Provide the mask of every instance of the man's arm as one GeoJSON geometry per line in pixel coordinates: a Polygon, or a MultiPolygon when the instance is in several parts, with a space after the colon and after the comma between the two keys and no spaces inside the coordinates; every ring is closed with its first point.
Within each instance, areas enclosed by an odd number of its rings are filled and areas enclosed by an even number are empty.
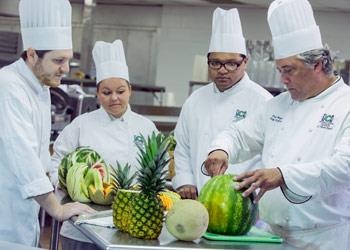
{"type": "Polygon", "coordinates": [[[259,188],[260,192],[256,200],[258,201],[266,191],[281,187],[282,192],[289,201],[295,203],[302,203],[320,196],[325,197],[337,192],[342,189],[348,188],[350,181],[350,114],[343,123],[343,127],[338,134],[334,151],[330,156],[318,161],[295,164],[288,164],[282,165],[277,168],[267,169],[263,169],[244,173],[236,177],[238,181],[242,179],[242,183],[236,189],[240,189],[244,187],[249,187],[244,193],[248,195],[259,188]]]}
{"type": "Polygon", "coordinates": [[[236,123],[232,122],[229,127],[219,134],[217,136],[212,143],[205,165],[207,171],[210,176],[221,174],[224,174],[228,166],[228,162],[233,163],[238,163],[250,159],[254,156],[262,151],[264,136],[264,128],[263,119],[264,107],[256,113],[254,115],[236,123]]]}
{"type": "Polygon", "coordinates": [[[45,211],[49,213],[51,216],[60,221],[63,221],[68,219],[73,216],[77,215],[84,214],[94,213],[95,211],[88,206],[84,204],[78,203],[80,202],[69,203],[62,205],[60,204],[53,193],[54,192],[50,192],[45,194],[33,197],[45,211]]]}

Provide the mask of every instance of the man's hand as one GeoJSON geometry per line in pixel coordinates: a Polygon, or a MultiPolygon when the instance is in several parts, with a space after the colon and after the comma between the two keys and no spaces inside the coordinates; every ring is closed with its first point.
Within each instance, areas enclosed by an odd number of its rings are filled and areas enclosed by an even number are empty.
{"type": "Polygon", "coordinates": [[[278,168],[272,168],[268,169],[261,169],[253,171],[243,173],[234,177],[236,181],[242,181],[235,187],[237,191],[244,188],[248,188],[243,192],[243,196],[246,197],[248,196],[256,190],[260,189],[257,195],[254,200],[254,203],[257,203],[259,201],[266,191],[274,189],[282,185],[284,182],[282,174],[278,168]]]}
{"type": "Polygon", "coordinates": [[[45,194],[33,197],[45,211],[51,215],[51,216],[60,221],[66,220],[75,215],[86,214],[90,214],[96,212],[95,210],[84,204],[78,203],[80,202],[69,203],[62,205],[59,203],[55,196],[53,192],[50,192],[45,194]]]}
{"type": "Polygon", "coordinates": [[[179,195],[180,195],[182,199],[191,199],[196,200],[198,196],[198,191],[196,186],[190,185],[183,185],[176,190],[179,195]]]}
{"type": "Polygon", "coordinates": [[[228,156],[226,152],[222,150],[215,150],[209,154],[204,164],[207,172],[210,177],[211,175],[211,177],[224,174],[228,167],[228,156]]]}
{"type": "Polygon", "coordinates": [[[63,221],[68,219],[72,217],[72,216],[84,214],[91,214],[96,212],[95,210],[84,204],[77,202],[73,202],[71,203],[67,203],[63,205],[62,206],[62,211],[61,215],[57,218],[59,221],[63,221]]]}

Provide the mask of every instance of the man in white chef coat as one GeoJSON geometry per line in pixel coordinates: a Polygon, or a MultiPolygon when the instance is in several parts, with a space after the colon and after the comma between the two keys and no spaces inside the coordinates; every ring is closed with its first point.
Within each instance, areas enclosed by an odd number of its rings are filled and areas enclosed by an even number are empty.
{"type": "Polygon", "coordinates": [[[21,0],[19,7],[21,30],[24,51],[21,58],[12,64],[5,67],[0,70],[0,182],[0,194],[2,198],[0,205],[0,240],[8,241],[37,247],[39,240],[39,231],[38,214],[40,205],[51,215],[60,221],[85,212],[93,212],[88,206],[78,203],[72,203],[60,205],[53,193],[53,187],[49,179],[46,175],[50,164],[49,145],[51,122],[51,106],[49,88],[58,86],[64,73],[69,72],[69,61],[72,57],[71,18],[71,7],[68,0],[21,0]]]}
{"type": "MultiPolygon", "coordinates": [[[[239,14],[237,9],[224,10],[218,7],[213,14],[212,32],[208,55],[208,74],[212,82],[196,91],[187,99],[182,108],[181,113],[175,131],[175,136],[177,143],[174,154],[175,160],[175,171],[176,175],[173,179],[173,186],[183,198],[187,198],[196,199],[199,192],[204,183],[210,178],[201,174],[201,165],[206,158],[210,143],[214,137],[233,121],[238,121],[250,116],[259,107],[272,97],[270,93],[254,82],[250,80],[246,72],[245,72],[248,59],[239,14]]],[[[242,166],[253,164],[256,158],[241,164],[242,166]]]]}
{"type": "Polygon", "coordinates": [[[283,237],[288,244],[301,249],[350,249],[350,142],[350,89],[339,76],[333,75],[332,60],[329,50],[323,47],[319,28],[316,24],[311,6],[307,0],[276,0],[270,4],[268,12],[268,22],[271,30],[277,67],[281,74],[281,79],[288,91],[271,100],[253,116],[237,124],[231,124],[230,128],[219,135],[212,144],[205,166],[209,174],[213,176],[225,173],[228,162],[244,161],[244,156],[250,156],[255,152],[262,152],[261,169],[244,172],[235,178],[242,182],[237,185],[237,189],[247,188],[243,193],[244,197],[257,190],[255,201],[260,203],[260,217],[270,225],[273,232],[283,237]]]}

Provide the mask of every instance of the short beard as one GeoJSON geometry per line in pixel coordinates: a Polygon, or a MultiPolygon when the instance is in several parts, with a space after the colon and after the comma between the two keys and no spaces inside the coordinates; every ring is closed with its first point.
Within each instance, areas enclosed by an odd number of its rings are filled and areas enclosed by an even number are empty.
{"type": "Polygon", "coordinates": [[[34,73],[37,78],[39,81],[43,86],[56,87],[60,84],[55,82],[54,83],[51,79],[50,81],[50,75],[45,73],[44,72],[42,64],[42,60],[39,58],[37,62],[35,64],[33,68],[34,73]]]}

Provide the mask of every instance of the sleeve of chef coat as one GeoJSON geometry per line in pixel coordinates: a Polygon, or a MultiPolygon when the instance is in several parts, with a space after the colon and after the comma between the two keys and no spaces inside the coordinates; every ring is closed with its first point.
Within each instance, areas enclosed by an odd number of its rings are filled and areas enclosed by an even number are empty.
{"type": "Polygon", "coordinates": [[[192,169],[190,150],[190,146],[189,137],[190,139],[188,128],[188,123],[190,120],[190,113],[189,106],[186,101],[181,111],[175,130],[174,134],[176,142],[176,145],[174,153],[175,169],[175,175],[172,180],[173,186],[176,189],[184,185],[195,185],[194,175],[192,169]]]}
{"type": "Polygon", "coordinates": [[[21,195],[24,199],[48,193],[54,190],[46,174],[38,155],[39,144],[36,130],[33,123],[31,104],[26,93],[21,88],[11,89],[1,88],[2,93],[0,103],[0,122],[1,126],[0,133],[0,158],[2,162],[6,164],[8,169],[13,177],[13,182],[18,184],[21,195]]]}
{"type": "Polygon", "coordinates": [[[51,178],[51,182],[57,185],[58,183],[58,169],[62,159],[64,158],[64,156],[73,151],[79,146],[79,142],[80,118],[79,116],[68,125],[64,128],[55,141],[53,147],[53,154],[51,158],[51,170],[50,174],[51,178]]]}
{"type": "Polygon", "coordinates": [[[265,105],[262,105],[253,115],[248,117],[245,119],[238,122],[232,122],[223,132],[219,133],[213,141],[210,148],[208,152],[209,153],[216,150],[223,150],[228,154],[229,162],[233,164],[248,160],[260,153],[261,153],[263,145],[265,125],[264,122],[265,105]]]}
{"type": "Polygon", "coordinates": [[[319,197],[324,197],[335,193],[344,188],[348,188],[350,181],[350,114],[345,119],[336,139],[334,150],[331,156],[319,161],[296,164],[291,164],[279,166],[285,180],[287,193],[285,189],[284,195],[291,196],[289,200],[293,200],[293,195],[308,197],[312,196],[312,199],[319,197]]]}

